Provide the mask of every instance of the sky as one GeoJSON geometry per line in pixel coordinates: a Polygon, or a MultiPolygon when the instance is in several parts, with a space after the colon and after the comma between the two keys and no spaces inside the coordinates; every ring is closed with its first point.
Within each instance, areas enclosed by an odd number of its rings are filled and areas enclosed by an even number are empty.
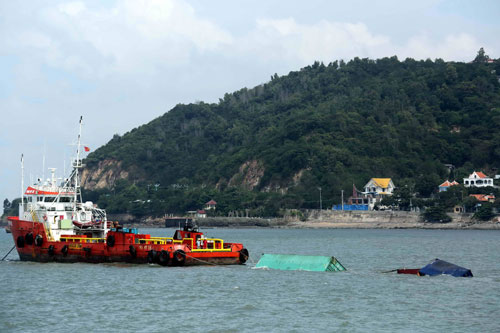
{"type": "Polygon", "coordinates": [[[179,103],[216,102],[227,93],[268,82],[273,74],[285,75],[320,60],[326,64],[339,59],[349,60],[355,57],[375,59],[397,55],[399,59],[443,59],[447,61],[472,61],[481,46],[491,58],[500,58],[500,1],[441,1],[435,0],[401,1],[270,0],[126,0],[72,1],[0,1],[0,200],[12,200],[21,194],[21,154],[24,154],[24,180],[27,185],[32,179],[49,177],[48,167],[56,167],[59,177],[68,176],[70,159],[74,155],[79,119],[83,115],[82,142],[93,150],[106,143],[116,134],[123,134],[162,115],[179,103]]]}

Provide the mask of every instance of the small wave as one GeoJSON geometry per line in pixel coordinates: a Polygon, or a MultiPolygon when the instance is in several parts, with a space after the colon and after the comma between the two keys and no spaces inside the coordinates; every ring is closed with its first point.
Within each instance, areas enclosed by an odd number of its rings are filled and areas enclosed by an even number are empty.
{"type": "Polygon", "coordinates": [[[259,308],[251,304],[245,304],[245,305],[238,308],[237,310],[246,311],[260,310],[259,309],[259,308]]]}

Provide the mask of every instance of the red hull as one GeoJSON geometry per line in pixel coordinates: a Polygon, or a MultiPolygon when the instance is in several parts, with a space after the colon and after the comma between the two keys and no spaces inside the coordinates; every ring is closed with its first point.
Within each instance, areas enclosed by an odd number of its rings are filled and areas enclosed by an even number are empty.
{"type": "Polygon", "coordinates": [[[43,223],[19,220],[16,216],[7,218],[12,222],[12,234],[20,259],[24,261],[53,262],[82,262],[97,263],[124,262],[141,264],[146,263],[157,263],[164,266],[182,266],[216,264],[222,265],[235,264],[244,264],[248,257],[248,252],[240,243],[213,243],[212,248],[198,246],[193,242],[194,236],[202,234],[192,232],[178,231],[182,238],[178,240],[153,238],[148,234],[139,234],[130,232],[114,231],[109,231],[106,239],[87,238],[83,236],[62,236],[60,241],[52,241],[48,240],[43,223]]]}
{"type": "Polygon", "coordinates": [[[409,274],[420,275],[419,271],[421,270],[418,268],[416,269],[397,269],[397,273],[400,274],[409,274]]]}

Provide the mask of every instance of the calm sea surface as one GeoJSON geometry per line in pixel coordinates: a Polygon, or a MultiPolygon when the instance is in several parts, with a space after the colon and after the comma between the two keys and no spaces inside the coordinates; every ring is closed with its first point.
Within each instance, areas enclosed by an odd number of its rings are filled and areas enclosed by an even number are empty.
{"type": "MultiPolygon", "coordinates": [[[[217,266],[166,268],[155,265],[30,263],[19,261],[15,249],[8,257],[8,261],[0,262],[0,332],[18,331],[25,332],[187,332],[369,332],[404,332],[427,331],[462,332],[500,332],[500,231],[388,230],[298,230],[276,229],[209,229],[204,232],[209,236],[244,243],[252,257],[246,266],[217,266]],[[333,255],[349,270],[343,272],[278,271],[252,268],[263,253],[333,255]],[[473,270],[474,278],[422,277],[381,272],[402,267],[414,268],[422,267],[436,257],[473,270]]],[[[14,244],[11,235],[0,230],[0,257],[4,256],[14,244]]],[[[172,229],[141,229],[157,236],[172,236],[172,229]]]]}

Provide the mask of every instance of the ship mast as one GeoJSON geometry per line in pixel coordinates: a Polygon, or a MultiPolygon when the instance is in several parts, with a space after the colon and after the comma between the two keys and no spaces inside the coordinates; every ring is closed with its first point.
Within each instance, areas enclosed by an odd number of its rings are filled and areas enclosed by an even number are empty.
{"type": "Polygon", "coordinates": [[[79,130],[77,146],[77,154],[76,159],[74,162],[73,166],[75,170],[74,173],[74,186],[75,184],[74,193],[74,201],[73,210],[76,218],[76,210],[78,197],[80,190],[78,182],[79,173],[78,169],[82,167],[82,162],[80,158],[81,133],[82,131],[82,122],[83,116],[80,117],[79,126],[79,130]]]}
{"type": "MultiPolygon", "coordinates": [[[[22,154],[21,157],[21,174],[22,172],[21,179],[21,204],[23,215],[25,210],[24,207],[24,192],[25,194],[24,185],[24,154],[22,154]]],[[[18,215],[21,216],[21,214],[18,215]]]]}

